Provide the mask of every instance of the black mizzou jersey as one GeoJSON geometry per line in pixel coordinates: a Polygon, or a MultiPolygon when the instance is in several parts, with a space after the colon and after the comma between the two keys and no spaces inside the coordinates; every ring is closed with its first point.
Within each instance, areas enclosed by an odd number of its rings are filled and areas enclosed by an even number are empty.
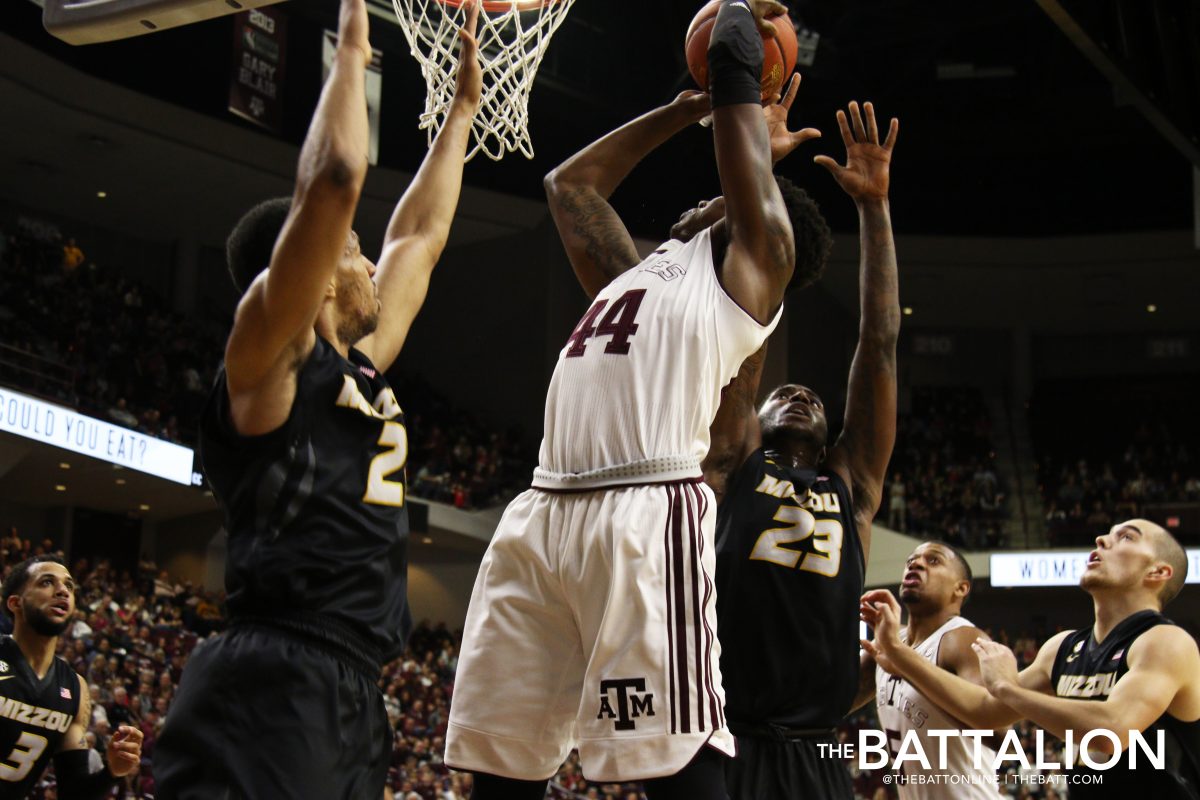
{"type": "MultiPolygon", "coordinates": [[[[1165,769],[1159,770],[1150,765],[1146,754],[1136,744],[1138,760],[1135,769],[1130,768],[1127,750],[1109,770],[1095,770],[1079,762],[1072,771],[1094,775],[1101,780],[1094,783],[1069,785],[1071,798],[1115,798],[1146,797],[1155,800],[1200,800],[1200,721],[1184,722],[1165,713],[1141,733],[1152,749],[1156,747],[1159,730],[1164,732],[1165,769]]],[[[1051,679],[1055,694],[1059,697],[1090,701],[1103,701],[1109,696],[1118,681],[1129,672],[1128,652],[1138,636],[1159,625],[1173,625],[1172,621],[1156,611],[1146,610],[1131,615],[1116,625],[1102,643],[1095,642],[1091,628],[1078,630],[1067,636],[1060,646],[1052,668],[1051,679]]],[[[1092,760],[1105,764],[1111,756],[1106,754],[1094,754],[1092,760]]],[[[1075,732],[1075,741],[1077,746],[1084,732],[1075,732]]]]}
{"type": "Polygon", "coordinates": [[[865,564],[849,491],[840,477],[830,471],[799,471],[774,463],[758,448],[733,475],[717,516],[718,635],[722,644],[721,666],[728,719],[740,723],[771,723],[798,728],[833,728],[849,709],[858,687],[859,605],[865,579],[865,564]]]}
{"type": "Polygon", "coordinates": [[[405,466],[409,452],[404,416],[388,383],[363,354],[351,348],[348,360],[318,335],[314,349],[298,373],[295,399],[288,419],[279,429],[260,436],[240,436],[231,421],[225,371],[222,367],[200,422],[200,451],[205,472],[224,511],[228,533],[226,579],[230,616],[317,613],[349,626],[378,647],[385,661],[401,652],[411,624],[406,599],[408,527],[405,466]]]}
{"type": "Polygon", "coordinates": [[[79,710],[79,679],[66,661],[56,657],[46,675],[39,680],[15,641],[8,635],[0,639],[0,798],[7,800],[26,797],[40,778],[52,756],[60,749],[64,736],[79,710]]]}

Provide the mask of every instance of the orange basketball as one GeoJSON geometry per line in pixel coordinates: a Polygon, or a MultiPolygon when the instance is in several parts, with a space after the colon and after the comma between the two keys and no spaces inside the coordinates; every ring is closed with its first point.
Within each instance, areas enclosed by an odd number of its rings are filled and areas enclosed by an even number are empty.
{"type": "MultiPolygon", "coordinates": [[[[776,26],[777,36],[770,38],[764,36],[764,60],[761,82],[763,100],[781,92],[785,82],[795,69],[798,45],[794,25],[786,14],[767,18],[776,26]]],[[[708,90],[708,73],[707,52],[712,29],[723,0],[711,0],[696,14],[689,27],[685,42],[686,57],[692,77],[702,89],[708,90]]]]}

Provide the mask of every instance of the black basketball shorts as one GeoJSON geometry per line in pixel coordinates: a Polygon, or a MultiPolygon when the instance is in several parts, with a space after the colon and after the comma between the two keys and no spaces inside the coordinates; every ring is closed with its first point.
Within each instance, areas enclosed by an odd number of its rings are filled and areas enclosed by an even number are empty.
{"type": "Polygon", "coordinates": [[[820,744],[831,745],[837,742],[833,736],[788,739],[783,737],[749,736],[737,733],[737,726],[733,723],[738,747],[738,756],[726,762],[726,784],[731,800],[852,800],[854,796],[852,780],[844,759],[830,754],[829,747],[819,748],[820,744]]]}
{"type": "Polygon", "coordinates": [[[392,735],[379,689],[369,672],[304,638],[271,627],[240,625],[196,648],[187,665],[152,758],[158,800],[280,800],[356,800],[382,797],[392,750],[392,735]]]}

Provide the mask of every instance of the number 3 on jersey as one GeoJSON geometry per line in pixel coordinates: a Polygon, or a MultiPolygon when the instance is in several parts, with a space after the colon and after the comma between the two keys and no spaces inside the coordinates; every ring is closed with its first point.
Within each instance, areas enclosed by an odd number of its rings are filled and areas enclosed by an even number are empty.
{"type": "Polygon", "coordinates": [[[585,353],[588,339],[597,336],[612,336],[611,340],[605,346],[604,353],[627,355],[630,349],[629,339],[636,334],[638,327],[635,320],[646,290],[642,289],[634,289],[626,292],[615,301],[597,325],[595,321],[608,304],[606,300],[596,301],[587,312],[571,335],[565,357],[582,357],[585,353]]]}
{"type": "Polygon", "coordinates": [[[795,568],[834,578],[839,574],[843,539],[843,529],[841,523],[833,519],[816,519],[808,509],[785,503],[780,506],[774,517],[775,522],[788,523],[787,527],[768,529],[760,535],[750,555],[750,559],[767,561],[788,568],[795,568]],[[813,536],[813,547],[817,552],[805,553],[783,547],[809,538],[813,536]]]}
{"type": "Polygon", "coordinates": [[[24,779],[47,746],[48,740],[44,737],[24,731],[16,742],[14,748],[4,761],[0,761],[0,780],[11,782],[16,782],[24,779]],[[4,762],[12,762],[15,766],[4,762]]]}

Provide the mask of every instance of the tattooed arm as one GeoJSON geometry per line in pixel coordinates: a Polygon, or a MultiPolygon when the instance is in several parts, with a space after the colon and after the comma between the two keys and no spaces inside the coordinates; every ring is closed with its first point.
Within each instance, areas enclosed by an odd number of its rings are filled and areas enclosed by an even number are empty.
{"type": "Polygon", "coordinates": [[[710,449],[702,464],[704,480],[713,491],[718,505],[722,503],[732,474],[761,443],[761,432],[755,405],[768,345],[764,342],[761,348],[744,361],[736,377],[723,390],[720,406],[710,430],[710,449]]]}
{"type": "Polygon", "coordinates": [[[61,751],[78,750],[84,750],[88,747],[85,737],[87,731],[91,724],[93,703],[88,685],[82,677],[76,674],[80,701],[77,713],[67,730],[60,749],[61,751]]]}
{"type": "Polygon", "coordinates": [[[898,121],[893,119],[886,139],[881,145],[872,105],[865,104],[865,124],[856,102],[849,105],[852,132],[845,113],[838,111],[838,122],[847,151],[847,164],[842,167],[826,156],[818,156],[816,161],[826,167],[857,205],[860,219],[860,334],[850,373],[843,430],[825,462],[850,485],[864,554],[869,553],[871,522],[880,506],[883,483],[895,440],[897,395],[896,348],[900,324],[897,263],[891,224],[888,197],[890,159],[898,132],[898,121]]]}
{"type": "Polygon", "coordinates": [[[648,113],[614,131],[580,151],[547,175],[544,182],[551,213],[576,275],[588,296],[593,297],[615,277],[640,262],[632,238],[607,199],[642,158],[688,125],[698,121],[709,112],[707,94],[686,91],[669,104],[648,113]]]}

